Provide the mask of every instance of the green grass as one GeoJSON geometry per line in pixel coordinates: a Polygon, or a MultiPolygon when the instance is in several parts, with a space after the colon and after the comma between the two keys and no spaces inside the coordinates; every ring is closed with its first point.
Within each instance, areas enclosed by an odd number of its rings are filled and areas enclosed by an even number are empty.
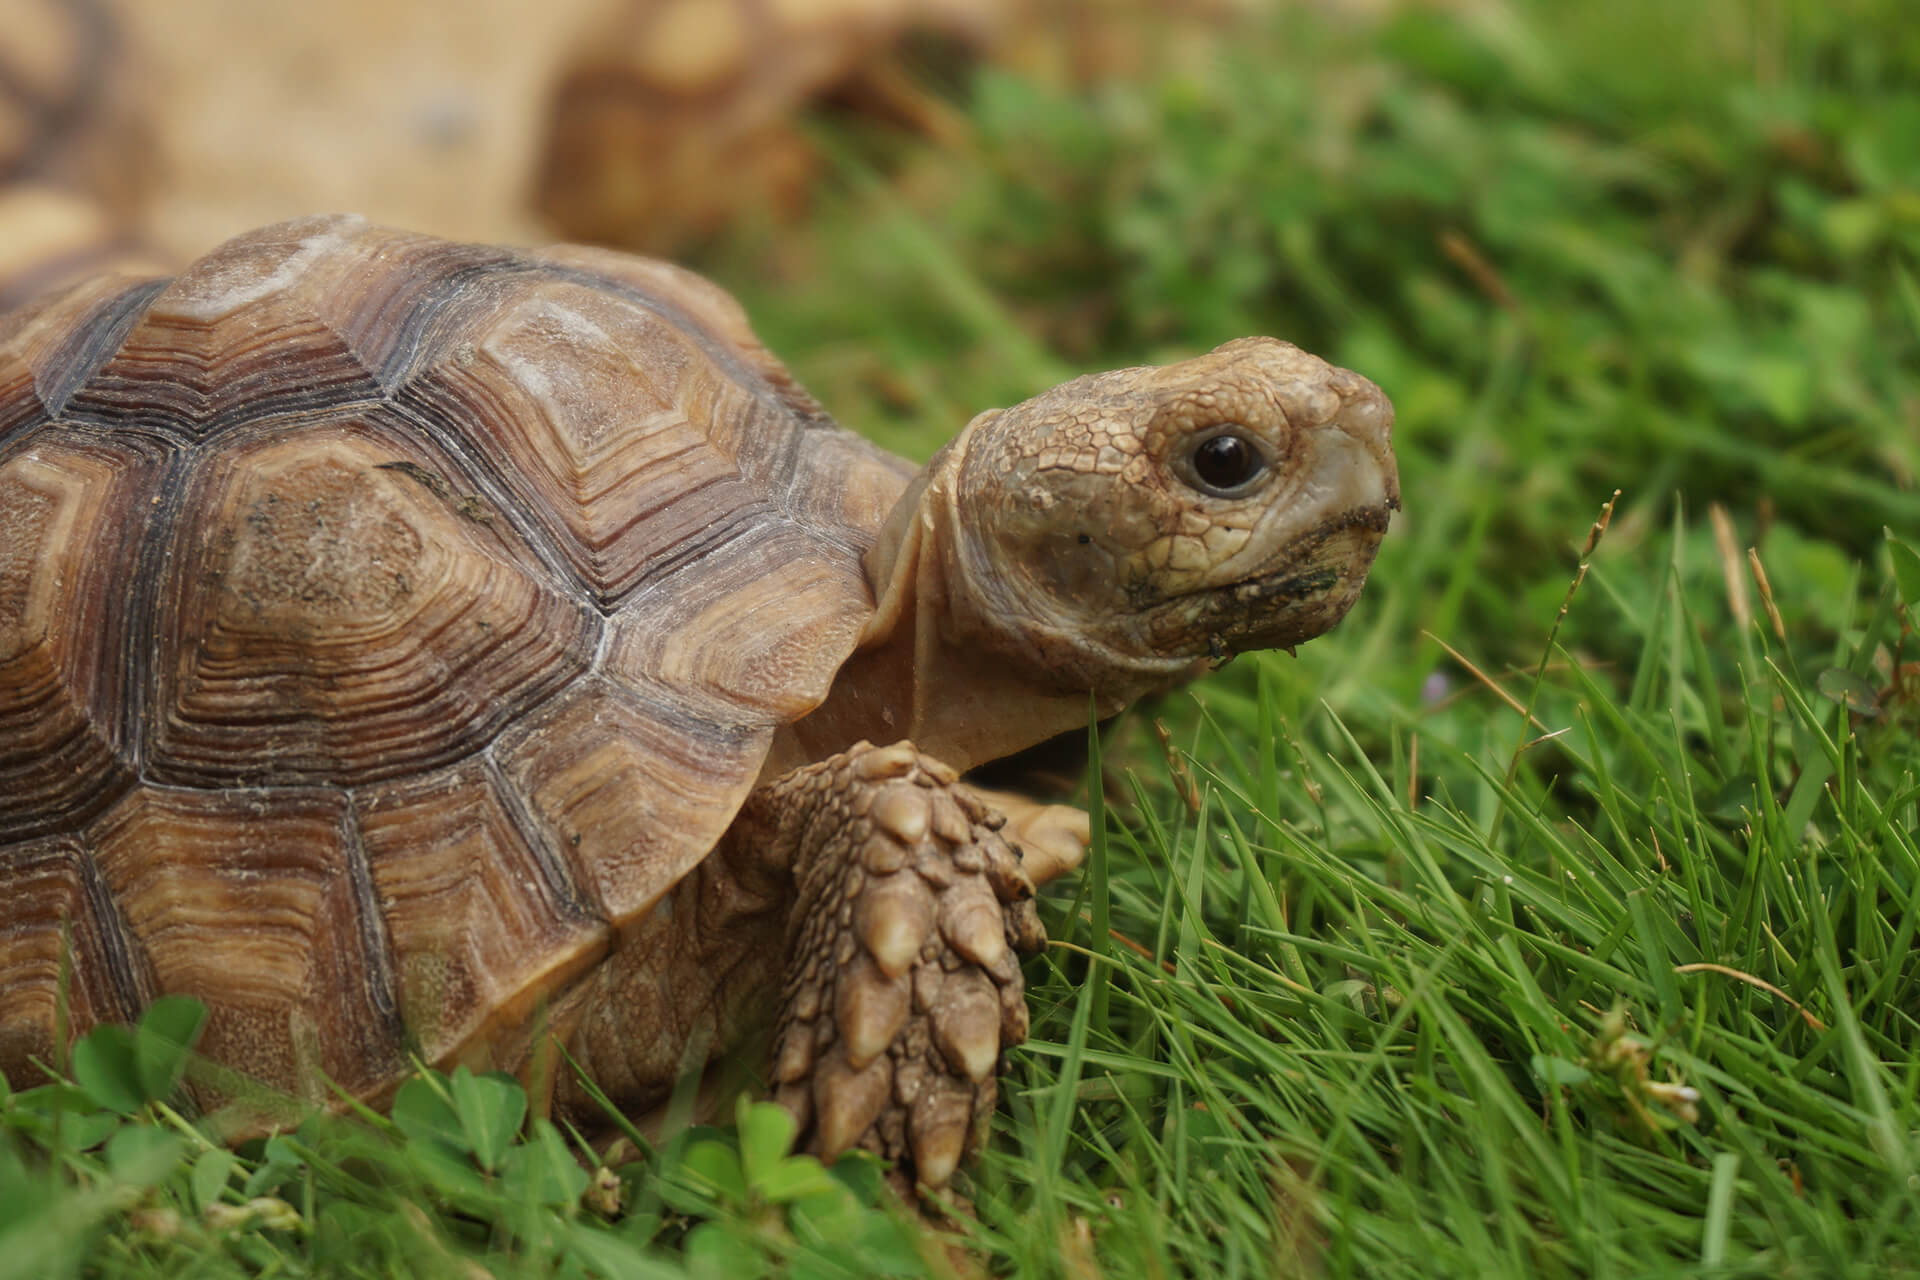
{"type": "MultiPolygon", "coordinates": [[[[1035,1033],[1015,1057],[993,1146],[975,1170],[976,1248],[993,1269],[1037,1276],[1872,1276],[1920,1272],[1920,965],[1920,667],[1907,609],[1920,599],[1920,117],[1920,29],[1900,2],[1515,3],[1347,28],[1301,9],[1206,71],[1076,99],[996,76],[977,86],[975,143],[874,178],[856,137],[818,220],[796,236],[742,238],[706,264],[744,296],[769,342],[850,424],[922,457],[975,412],[1082,369],[1178,356],[1251,331],[1277,333],[1372,375],[1396,398],[1405,505],[1360,606],[1339,631],[1290,657],[1259,654],[1119,722],[1100,746],[1110,785],[1090,872],[1049,897],[1050,953],[1028,965],[1035,1033]],[[1622,493],[1563,622],[1556,624],[1596,515],[1622,493]]],[[[629,1212],[610,1223],[579,1203],[565,1134],[535,1126],[516,1138],[509,1094],[481,1081],[423,1083],[397,1122],[314,1125],[234,1164],[145,1100],[168,1083],[164,1047],[129,1067],[110,1051],[86,1069],[133,1119],[97,1115],[98,1093],[54,1090],[0,1108],[0,1275],[523,1275],[939,1272],[875,1203],[870,1170],[848,1167],[832,1187],[767,1155],[770,1121],[749,1117],[739,1140],[701,1131],[628,1173],[629,1212]],[[289,1207],[221,1225],[204,1208],[271,1192],[289,1207]]]]}

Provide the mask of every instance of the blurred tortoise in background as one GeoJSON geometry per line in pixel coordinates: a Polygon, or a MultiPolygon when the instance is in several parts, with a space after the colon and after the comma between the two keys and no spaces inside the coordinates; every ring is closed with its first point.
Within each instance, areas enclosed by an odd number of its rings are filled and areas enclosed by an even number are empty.
{"type": "Polygon", "coordinates": [[[918,133],[956,129],[953,109],[915,80],[906,58],[915,48],[935,63],[962,64],[976,58],[1002,34],[1013,6],[1010,0],[620,0],[586,31],[553,87],[534,179],[533,204],[567,238],[649,251],[668,251],[712,236],[745,208],[789,216],[800,208],[822,162],[799,120],[808,108],[831,101],[918,133]]]}
{"type": "Polygon", "coordinates": [[[156,263],[139,241],[135,226],[154,179],[151,138],[138,106],[140,76],[107,0],[0,0],[0,311],[90,274],[120,266],[149,267],[156,263]]]}
{"type": "Polygon", "coordinates": [[[955,144],[968,134],[958,106],[974,68],[988,61],[1042,82],[1082,86],[1209,58],[1234,24],[1266,10],[1267,0],[616,0],[586,31],[554,83],[536,164],[532,203],[566,238],[656,253],[683,248],[715,235],[746,210],[785,219],[805,209],[809,189],[825,166],[805,119],[825,111],[859,119],[895,134],[955,144]]]}
{"type": "MultiPolygon", "coordinates": [[[[202,1052],[299,1097],[327,1101],[324,1080],[377,1103],[407,1074],[409,1058],[529,1071],[551,1031],[622,1108],[657,1107],[683,1068],[755,1043],[812,1150],[867,1146],[940,1185],[991,1111],[998,1058],[1027,1028],[1016,952],[1042,943],[1032,888],[1079,860],[1085,815],[972,790],[956,773],[1102,714],[1236,650],[1294,644],[1332,627],[1356,596],[1397,499],[1388,402],[1372,383],[1271,338],[1246,338],[1181,364],[1095,374],[977,418],[920,472],[835,425],[755,338],[731,297],[681,268],[592,249],[520,251],[439,241],[339,216],[279,225],[233,240],[171,280],[108,276],[0,319],[0,1069],[22,1085],[92,1023],[130,1020],[161,993],[191,994],[210,1008],[202,1052]]],[[[576,1080],[546,1078],[558,1108],[592,1113],[576,1080]]],[[[246,1103],[195,1086],[242,1131],[246,1103]]]]}

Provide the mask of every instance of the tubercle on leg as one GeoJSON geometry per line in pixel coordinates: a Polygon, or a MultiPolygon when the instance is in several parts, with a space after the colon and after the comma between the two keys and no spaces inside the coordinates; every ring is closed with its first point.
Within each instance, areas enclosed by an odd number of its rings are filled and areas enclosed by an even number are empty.
{"type": "Polygon", "coordinates": [[[755,828],[780,831],[797,845],[774,856],[790,856],[797,884],[772,1066],[775,1095],[800,1121],[803,1144],[824,1156],[862,1145],[911,1169],[917,1182],[943,1186],[992,1111],[1001,1051],[1025,1038],[1028,1022],[1016,951],[1039,949],[1045,941],[1019,854],[999,833],[1003,821],[945,767],[903,743],[878,749],[862,744],[831,760],[797,770],[755,794],[755,828]]]}
{"type": "MultiPolygon", "coordinates": [[[[647,914],[615,933],[610,953],[591,975],[555,1007],[553,1028],[576,1062],[613,1103],[629,1114],[644,1113],[665,1101],[686,1069],[697,1069],[737,1050],[751,1049],[775,1008],[770,989],[779,981],[792,888],[788,872],[758,856],[764,832],[742,843],[736,828],[647,914]]],[[[564,1066],[554,1076],[553,1102],[563,1114],[594,1119],[599,1108],[564,1066]]]]}

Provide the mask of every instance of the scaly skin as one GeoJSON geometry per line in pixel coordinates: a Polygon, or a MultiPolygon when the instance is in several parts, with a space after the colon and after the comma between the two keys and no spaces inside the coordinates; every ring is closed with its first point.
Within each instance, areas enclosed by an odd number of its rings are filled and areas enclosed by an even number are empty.
{"type": "Polygon", "coordinates": [[[806,1147],[826,1157],[858,1145],[893,1160],[906,1181],[937,1188],[946,1184],[963,1154],[979,1142],[994,1104],[1000,1052],[1026,1038],[1028,1018],[1016,952],[1035,952],[1046,942],[1019,851],[998,834],[1005,821],[937,762],[901,742],[889,748],[858,747],[842,756],[795,772],[749,802],[799,839],[798,898],[793,914],[772,1073],[776,1098],[797,1117],[806,1147]]]}
{"type": "Polygon", "coordinates": [[[1110,716],[1147,693],[1171,688],[1232,653],[1297,644],[1332,628],[1357,596],[1400,495],[1390,444],[1392,406],[1374,383],[1279,340],[1249,337],[1173,365],[1119,370],[1078,378],[1010,408],[982,413],[931,462],[895,507],[865,563],[877,605],[853,654],[820,707],[781,731],[760,775],[764,783],[859,740],[908,739],[963,771],[1085,725],[1089,712],[1110,716]],[[1223,492],[1200,483],[1192,461],[1197,446],[1224,433],[1237,436],[1262,463],[1245,484],[1223,492]]]}
{"type": "Polygon", "coordinates": [[[948,772],[1002,757],[1179,681],[1236,651],[1296,644],[1333,627],[1355,598],[1400,495],[1390,445],[1392,407],[1374,383],[1273,338],[1247,338],[1175,365],[1093,374],[974,420],[901,497],[865,562],[877,607],[823,705],[779,734],[756,792],[727,841],[764,829],[773,848],[793,851],[798,883],[774,1062],[775,1095],[799,1117],[811,1148],[825,1155],[859,1144],[896,1160],[922,1185],[943,1185],[992,1104],[998,1050],[1025,1036],[1026,1016],[1010,944],[1042,941],[1027,895],[1033,882],[1077,865],[1087,836],[1085,815],[961,788],[948,772]],[[1201,473],[1199,449],[1225,437],[1247,464],[1224,476],[1201,473]],[[904,736],[944,763],[937,765],[908,746],[835,755],[848,741],[904,736]]]}
{"type": "MultiPolygon", "coordinates": [[[[688,1042],[705,1043],[715,1057],[748,1041],[775,989],[779,992],[769,1076],[775,1098],[798,1119],[802,1147],[826,1158],[859,1146],[892,1160],[900,1186],[945,1187],[963,1156],[983,1139],[1003,1050],[1025,1039],[1028,1018],[1017,955],[1045,945],[1022,852],[1004,837],[1007,821],[943,765],[904,742],[880,749],[864,743],[756,789],[719,849],[674,892],[671,928],[645,931],[621,943],[601,969],[601,983],[574,1035],[571,1050],[594,1079],[623,1105],[657,1103],[670,1088],[688,1042]]],[[[1033,805],[1027,818],[1042,825],[1085,822],[1071,810],[1033,805]]],[[[559,1084],[562,1107],[588,1112],[565,1079],[559,1084]]],[[[1038,869],[1055,874],[1067,867],[1048,856],[1038,869]]]]}

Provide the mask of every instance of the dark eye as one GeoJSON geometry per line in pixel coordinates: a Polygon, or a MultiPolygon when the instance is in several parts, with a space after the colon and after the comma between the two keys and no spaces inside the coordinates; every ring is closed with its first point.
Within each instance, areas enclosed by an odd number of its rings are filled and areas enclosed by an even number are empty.
{"type": "Polygon", "coordinates": [[[1264,453],[1244,436],[1231,430],[1208,437],[1195,446],[1190,456],[1191,470],[1201,489],[1222,496],[1229,496],[1242,490],[1261,474],[1266,464],[1264,453]]]}

